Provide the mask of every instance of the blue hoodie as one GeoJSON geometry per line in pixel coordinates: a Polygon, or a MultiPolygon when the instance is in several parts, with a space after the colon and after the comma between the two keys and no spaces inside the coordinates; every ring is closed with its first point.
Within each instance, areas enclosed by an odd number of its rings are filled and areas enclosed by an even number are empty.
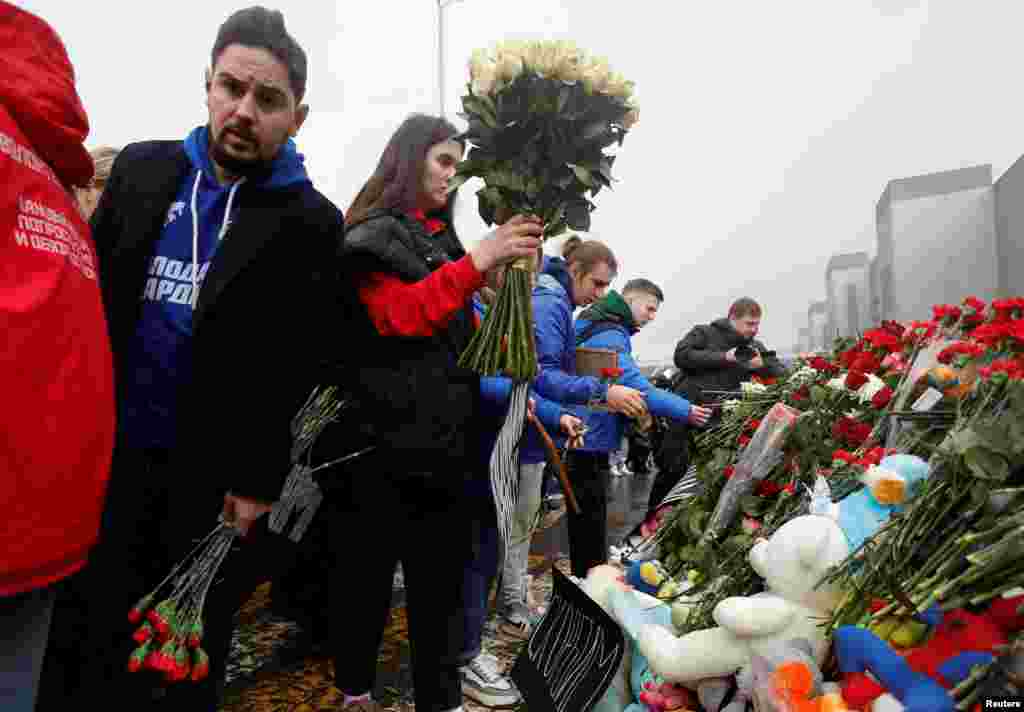
{"type": "Polygon", "coordinates": [[[191,167],[170,206],[152,256],[146,266],[148,276],[141,299],[140,319],[125,371],[119,376],[125,380],[119,420],[129,445],[140,448],[173,448],[176,441],[177,394],[191,381],[191,342],[194,301],[222,239],[245,239],[228,234],[229,227],[248,199],[258,199],[258,192],[277,190],[310,181],[293,141],[289,140],[282,146],[266,174],[226,185],[219,184],[210,158],[207,127],[203,126],[193,130],[183,143],[191,167]]]}
{"type": "MultiPolygon", "coordinates": [[[[488,426],[482,429],[486,436],[483,446],[483,455],[489,459],[499,432],[505,420],[511,395],[512,380],[506,376],[481,377],[480,382],[484,417],[490,421],[488,426]]],[[[566,408],[542,397],[531,387],[531,395],[535,402],[537,418],[554,441],[559,437],[561,415],[571,412],[566,408]]],[[[546,461],[546,455],[542,441],[535,427],[531,424],[527,423],[525,436],[520,445],[519,458],[521,464],[536,464],[546,461]]],[[[485,314],[485,309],[478,299],[474,298],[473,302],[474,310],[482,319],[485,314]]]]}
{"type": "MultiPolygon", "coordinates": [[[[644,395],[647,406],[652,415],[684,421],[690,414],[690,402],[670,392],[655,387],[643,375],[632,356],[630,335],[626,328],[618,326],[595,334],[584,342],[585,346],[615,351],[618,355],[617,366],[624,371],[616,383],[641,391],[644,395]]],[[[628,420],[624,415],[603,411],[597,411],[582,407],[573,407],[574,414],[586,422],[587,432],[582,450],[592,452],[611,452],[619,447],[628,420]]],[[[581,334],[591,322],[581,318],[575,322],[575,333],[581,334]]]]}
{"type": "Polygon", "coordinates": [[[540,396],[557,403],[568,404],[584,404],[593,400],[604,400],[607,394],[607,386],[594,377],[575,375],[576,338],[573,323],[573,306],[571,298],[572,283],[563,259],[549,256],[545,261],[543,270],[533,291],[533,304],[535,323],[535,335],[539,370],[539,374],[534,386],[540,396]]]}

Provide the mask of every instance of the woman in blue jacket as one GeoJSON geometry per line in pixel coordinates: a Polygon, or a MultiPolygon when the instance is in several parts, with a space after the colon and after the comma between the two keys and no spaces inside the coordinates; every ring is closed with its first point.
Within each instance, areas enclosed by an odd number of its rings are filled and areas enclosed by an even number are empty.
{"type": "MultiPolygon", "coordinates": [[[[635,389],[643,394],[649,411],[654,416],[686,421],[697,426],[706,422],[711,412],[667,391],[655,388],[643,375],[632,356],[631,336],[654,319],[663,300],[662,290],[647,279],[635,279],[627,283],[621,295],[613,290],[579,316],[575,324],[576,342],[582,346],[612,350],[618,354],[618,368],[623,371],[618,380],[621,385],[635,389]]],[[[581,504],[581,513],[568,515],[570,549],[573,575],[583,577],[590,568],[607,561],[607,519],[606,496],[609,453],[619,447],[628,420],[621,414],[580,407],[575,409],[585,422],[587,433],[583,446],[570,454],[568,471],[570,482],[581,504]]]]}

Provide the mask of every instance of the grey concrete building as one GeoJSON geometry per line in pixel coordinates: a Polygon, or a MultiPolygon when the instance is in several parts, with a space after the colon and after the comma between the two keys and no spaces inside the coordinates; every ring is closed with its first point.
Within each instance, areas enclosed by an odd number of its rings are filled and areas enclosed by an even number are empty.
{"type": "Polygon", "coordinates": [[[797,342],[798,344],[797,353],[803,352],[812,351],[811,335],[811,331],[809,327],[803,327],[798,329],[798,338],[797,342]]]}
{"type": "MultiPolygon", "coordinates": [[[[959,303],[966,295],[973,294],[987,300],[995,295],[999,281],[995,219],[995,204],[991,165],[981,165],[967,168],[895,180],[888,184],[876,206],[877,246],[874,271],[880,318],[903,320],[931,318],[931,306],[940,303],[959,303]]],[[[1009,194],[1017,184],[1011,180],[1006,189],[1009,194]]]]}
{"type": "Polygon", "coordinates": [[[872,300],[871,285],[871,260],[866,252],[858,252],[835,255],[829,259],[826,270],[826,293],[827,297],[829,333],[844,337],[856,336],[871,327],[871,304],[872,300]]]}
{"type": "Polygon", "coordinates": [[[1022,156],[996,181],[994,189],[995,197],[995,217],[997,238],[998,272],[998,295],[1002,297],[1012,297],[1024,294],[1024,156],[1022,156]]]}
{"type": "Polygon", "coordinates": [[[833,338],[829,331],[828,316],[828,306],[826,301],[812,302],[808,310],[809,351],[825,351],[831,349],[833,338]]]}

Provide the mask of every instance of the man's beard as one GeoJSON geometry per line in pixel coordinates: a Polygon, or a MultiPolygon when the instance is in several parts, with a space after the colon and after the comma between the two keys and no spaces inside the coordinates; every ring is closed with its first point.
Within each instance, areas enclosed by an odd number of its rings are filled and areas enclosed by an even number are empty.
{"type": "MultiPolygon", "coordinates": [[[[245,159],[239,158],[228,153],[218,138],[210,143],[210,149],[211,159],[227,173],[237,177],[249,177],[269,172],[272,161],[259,158],[245,159]]],[[[259,144],[251,137],[243,135],[241,136],[255,145],[259,144]]],[[[221,136],[225,134],[225,129],[221,130],[221,136]]]]}

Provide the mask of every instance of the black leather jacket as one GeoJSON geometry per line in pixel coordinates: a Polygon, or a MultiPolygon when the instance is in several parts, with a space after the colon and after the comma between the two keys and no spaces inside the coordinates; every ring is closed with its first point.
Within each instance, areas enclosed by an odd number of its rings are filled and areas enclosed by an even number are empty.
{"type": "Polygon", "coordinates": [[[694,403],[703,404],[718,401],[721,397],[705,394],[706,390],[734,391],[753,374],[769,377],[783,375],[784,368],[775,357],[764,357],[765,366],[753,372],[742,364],[726,361],[725,353],[731,349],[744,345],[752,347],[762,354],[769,351],[760,341],[744,338],[734,329],[728,319],[723,318],[709,324],[695,327],[678,343],[674,355],[674,363],[680,370],[674,390],[694,403]]]}

